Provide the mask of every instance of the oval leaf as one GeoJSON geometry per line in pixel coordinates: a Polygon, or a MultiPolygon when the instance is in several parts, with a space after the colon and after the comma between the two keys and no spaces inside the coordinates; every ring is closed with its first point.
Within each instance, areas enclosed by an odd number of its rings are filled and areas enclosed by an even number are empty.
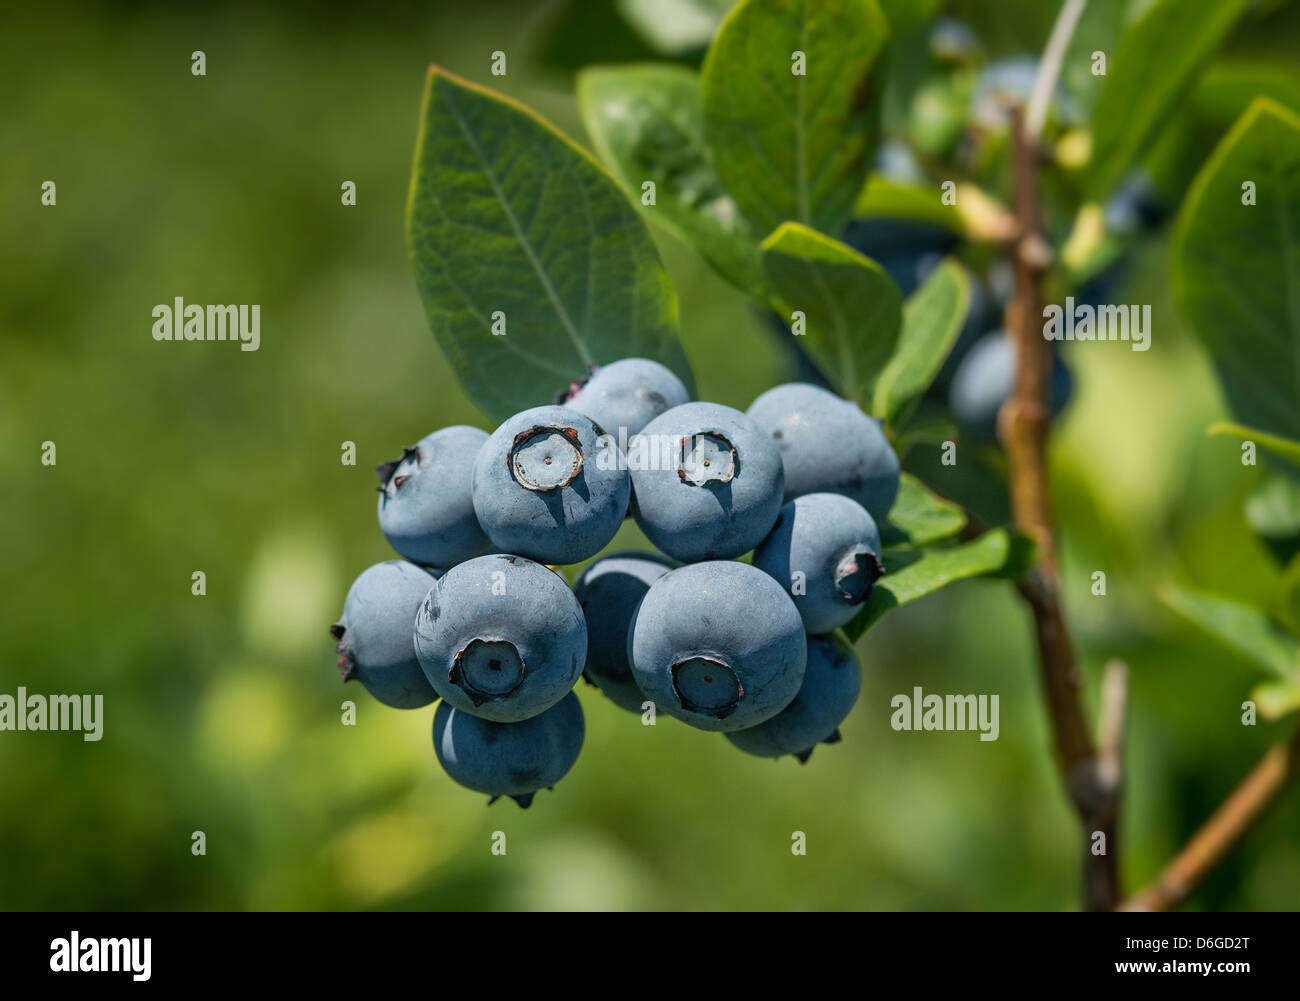
{"type": "Polygon", "coordinates": [[[429,324],[467,395],[497,421],[526,407],[552,402],[558,392],[588,373],[590,366],[632,355],[664,362],[692,388],[694,382],[679,340],[676,296],[644,224],[614,180],[590,157],[535,114],[502,95],[431,67],[426,84],[407,214],[408,244],[429,324]]]}
{"type": "Polygon", "coordinates": [[[918,222],[942,226],[958,234],[963,232],[963,221],[956,207],[944,204],[938,189],[919,187],[894,181],[881,174],[872,174],[856,199],[853,216],[858,220],[880,218],[918,222]]]}
{"type": "Polygon", "coordinates": [[[785,223],[762,243],[762,261],[774,306],[788,324],[796,311],[804,313],[804,333],[798,340],[820,370],[842,396],[856,400],[866,409],[871,409],[873,384],[894,350],[902,317],[900,289],[878,264],[846,245],[797,223],[785,223]]]}
{"type": "Polygon", "coordinates": [[[1274,721],[1300,709],[1300,679],[1291,681],[1263,682],[1255,686],[1250,693],[1250,699],[1256,703],[1260,713],[1266,720],[1274,721]]]}
{"type": "Polygon", "coordinates": [[[1250,441],[1279,457],[1300,466],[1300,442],[1275,435],[1232,422],[1215,422],[1206,429],[1209,436],[1224,435],[1235,437],[1243,441],[1250,441]]]}
{"type": "Polygon", "coordinates": [[[968,543],[948,548],[920,549],[886,549],[883,559],[886,574],[878,580],[870,597],[859,612],[844,629],[854,642],[883,616],[895,608],[928,595],[958,580],[1001,572],[1009,560],[1018,558],[1021,549],[1013,543],[1013,536],[1004,529],[994,529],[968,543]]]}
{"type": "Polygon", "coordinates": [[[1217,49],[1252,0],[1158,0],[1125,32],[1113,57],[1108,61],[1106,79],[1096,105],[1091,168],[1094,194],[1099,198],[1108,193],[1151,144],[1179,102],[1192,87],[1198,71],[1217,49]]]}
{"type": "Polygon", "coordinates": [[[1261,610],[1235,600],[1178,587],[1169,587],[1160,595],[1165,604],[1181,617],[1252,663],[1285,679],[1295,675],[1298,663],[1296,643],[1274,625],[1261,610]]]}
{"type": "Polygon", "coordinates": [[[876,0],[744,0],[725,20],[707,54],[702,73],[703,120],[718,171],[742,211],[766,233],[789,219],[838,236],[868,175],[879,116],[872,75],[889,29],[876,0]]]}
{"type": "Polygon", "coordinates": [[[663,225],[697,251],[721,275],[746,293],[762,298],[763,283],[758,247],[759,237],[720,182],[704,140],[698,75],[680,66],[648,63],[587,69],[578,77],[577,92],[583,121],[599,156],[613,171],[648,218],[663,225]],[[655,183],[654,205],[641,202],[644,182],[655,183]]]}
{"type": "Polygon", "coordinates": [[[902,309],[902,324],[897,347],[875,385],[873,411],[888,423],[894,423],[907,405],[927,389],[940,370],[964,324],[970,304],[971,284],[966,270],[954,260],[946,259],[907,300],[902,309]]]}
{"type": "Polygon", "coordinates": [[[1247,424],[1285,438],[1300,439],[1300,249],[1300,118],[1273,102],[1261,99],[1253,104],[1220,143],[1195,180],[1180,215],[1172,249],[1174,291],[1184,314],[1209,349],[1234,414],[1247,424]],[[1243,183],[1253,183],[1256,204],[1243,204],[1243,183]]]}
{"type": "Polygon", "coordinates": [[[960,505],[940,497],[932,492],[918,479],[910,473],[903,472],[900,477],[899,491],[886,523],[881,529],[883,545],[890,546],[905,544],[920,546],[951,537],[961,531],[967,523],[966,515],[960,505]]]}
{"type": "Polygon", "coordinates": [[[724,16],[734,4],[734,0],[616,0],[616,7],[626,21],[658,52],[673,56],[702,51],[710,42],[724,16]]]}

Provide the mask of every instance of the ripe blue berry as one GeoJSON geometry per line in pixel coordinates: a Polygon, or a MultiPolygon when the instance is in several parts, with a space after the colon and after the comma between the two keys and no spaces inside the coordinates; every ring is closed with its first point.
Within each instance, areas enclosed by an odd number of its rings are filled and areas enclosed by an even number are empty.
{"type": "Polygon", "coordinates": [[[628,641],[631,622],[638,605],[651,585],[671,568],[670,562],[657,554],[642,552],[623,552],[603,557],[588,566],[574,583],[574,592],[585,615],[588,632],[588,647],[584,677],[603,692],[615,704],[629,711],[640,713],[646,697],[634,680],[628,660],[628,641]]]}
{"type": "Polygon", "coordinates": [[[573,564],[596,554],[614,537],[627,513],[630,494],[630,479],[616,445],[602,439],[590,418],[565,407],[543,406],[524,411],[507,420],[493,433],[478,454],[473,473],[473,504],[479,523],[497,548],[548,564],[573,564]]]}
{"type": "Polygon", "coordinates": [[[753,564],[789,591],[809,634],[827,634],[849,622],[872,592],[874,584],[883,572],[880,537],[876,524],[868,512],[853,500],[838,494],[817,493],[801,496],[783,507],[773,531],[755,550],[753,564]]]}
{"type": "Polygon", "coordinates": [[[655,361],[639,358],[628,358],[595,368],[588,379],[574,388],[563,402],[565,406],[585,415],[623,447],[653,419],[666,411],[689,401],[689,393],[681,381],[670,369],[655,361]]]}
{"type": "MultiPolygon", "coordinates": [[[[1013,388],[1015,377],[1016,347],[1000,329],[983,336],[972,345],[955,370],[949,390],[949,407],[955,420],[965,428],[985,437],[993,437],[996,433],[998,414],[1002,404],[1013,388]]],[[[1068,368],[1054,351],[1051,378],[1052,413],[1055,417],[1063,408],[1071,395],[1072,381],[1068,368]]]]}
{"type": "Polygon", "coordinates": [[[433,725],[433,741],[436,756],[446,772],[458,784],[490,796],[489,804],[502,796],[509,796],[524,808],[529,806],[536,791],[553,786],[566,775],[576,761],[583,743],[585,724],[579,699],[570,691],[558,704],[526,720],[508,723],[493,722],[467,713],[444,702],[436,709],[433,725]]]}
{"type": "Polygon", "coordinates": [[[782,502],[784,485],[781,458],[770,437],[743,413],[719,404],[695,402],[676,407],[650,422],[628,447],[628,461],[632,471],[634,517],[651,542],[668,556],[683,562],[730,559],[751,550],[771,529],[782,502]]]}
{"type": "Polygon", "coordinates": [[[807,665],[803,682],[794,700],[782,711],[770,719],[754,727],[725,734],[727,739],[743,751],[760,757],[776,757],[790,753],[805,763],[817,743],[834,743],[840,740],[838,728],[853,707],[860,690],[860,666],[852,648],[839,634],[808,637],[807,665]]]}
{"type": "Polygon", "coordinates": [[[629,642],[629,656],[635,681],[659,710],[706,731],[732,731],[757,725],[785,708],[797,693],[805,672],[806,640],[802,622],[789,596],[774,580],[750,565],[734,562],[703,562],[672,570],[653,583],[635,612],[629,642]]]}
{"type": "Polygon", "coordinates": [[[394,549],[407,559],[424,565],[444,568],[485,553],[490,543],[475,517],[472,494],[473,465],[480,447],[489,439],[486,431],[466,426],[453,426],[434,432],[406,450],[400,459],[376,467],[381,484],[378,511],[380,528],[394,549]]]}
{"type": "Polygon", "coordinates": [[[417,660],[413,640],[413,628],[417,610],[436,581],[436,576],[409,562],[394,560],[373,565],[359,576],[348,591],[341,618],[330,630],[337,642],[338,664],[345,681],[357,679],[376,700],[395,708],[416,708],[429,704],[437,698],[417,660]]]}
{"type": "Polygon", "coordinates": [[[897,496],[900,474],[899,460],[885,436],[879,422],[862,412],[857,405],[821,388],[803,383],[792,383],[773,388],[755,399],[747,414],[776,441],[784,466],[786,502],[813,492],[839,493],[856,501],[880,524],[884,521],[897,496]]]}
{"type": "Polygon", "coordinates": [[[498,722],[513,722],[533,717],[559,702],[578,680],[586,657],[587,631],[582,611],[565,581],[545,566],[515,555],[488,555],[463,563],[446,572],[429,591],[414,619],[414,646],[419,662],[434,690],[455,708],[498,722]]]}

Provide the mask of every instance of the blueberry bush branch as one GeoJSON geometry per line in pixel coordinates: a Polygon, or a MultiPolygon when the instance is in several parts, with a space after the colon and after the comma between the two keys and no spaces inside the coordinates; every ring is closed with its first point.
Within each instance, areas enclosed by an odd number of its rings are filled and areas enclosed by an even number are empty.
{"type": "Polygon", "coordinates": [[[1103,767],[1082,705],[1081,676],[1060,598],[1057,560],[1047,473],[1047,443],[1051,409],[1051,347],[1042,334],[1042,281],[1050,262],[1050,251],[1043,237],[1037,186],[1039,148],[1020,108],[1012,108],[1013,163],[1018,236],[1012,253],[1016,288],[1006,307],[1005,326],[1017,350],[1014,386],[999,415],[1000,433],[1007,456],[1013,520],[1017,528],[1037,543],[1038,564],[1016,585],[1033,613],[1041,677],[1053,731],[1057,761],[1069,796],[1083,826],[1084,904],[1088,910],[1112,910],[1120,896],[1116,850],[1116,835],[1120,782],[1103,780],[1103,767]]]}
{"type": "MultiPolygon", "coordinates": [[[[1118,866],[1117,822],[1123,783],[1123,719],[1126,685],[1124,668],[1111,664],[1102,683],[1101,734],[1094,745],[1081,701],[1081,679],[1059,595],[1058,570],[1047,477],[1046,448],[1051,411],[1050,350],[1040,328],[1043,280],[1052,261],[1044,238],[1037,186],[1041,130],[1059,63],[1052,50],[1064,48],[1083,5],[1067,0],[1060,12],[1030,98],[1028,115],[1013,107],[1012,158],[1018,236],[1013,247],[1015,290],[1006,307],[1006,328],[1016,347],[1015,384],[999,415],[1000,433],[1007,456],[1014,523],[1037,543],[1040,564],[1017,583],[1034,615],[1042,675],[1057,751],[1067,790],[1085,828],[1084,895],[1087,909],[1161,910],[1179,904],[1243,836],[1294,777],[1298,737],[1273,749],[1197,833],[1153,885],[1122,906],[1118,866]],[[1104,836],[1104,853],[1094,850],[1097,836],[1104,836]]],[[[1187,233],[1211,224],[1203,207],[1205,192],[1225,175],[1224,160],[1239,160],[1223,185],[1234,189],[1242,175],[1273,173],[1278,157],[1300,159],[1300,131],[1292,115],[1257,100],[1226,138],[1193,187],[1180,227],[1179,264],[1198,257],[1181,254],[1187,233]]],[[[1226,33],[1233,19],[1231,11],[1211,25],[1174,75],[1189,78],[1198,58],[1226,33]]],[[[1215,238],[1198,240],[1195,246],[1251,247],[1258,235],[1248,231],[1223,241],[1224,220],[1214,219],[1215,238]]],[[[1281,395],[1236,392],[1235,371],[1224,375],[1235,404],[1256,411],[1281,395]]],[[[1172,13],[1168,4],[1156,8],[1134,31],[1137,37],[1155,30],[1172,13]]],[[[1293,407],[1263,412],[1262,424],[1293,429],[1293,407]]],[[[1220,329],[1213,323],[1201,334],[1221,356],[1240,349],[1238,340],[1227,350],[1218,344],[1220,329]]],[[[1240,276],[1241,285],[1273,279],[1272,269],[1253,266],[1240,276]]],[[[1180,274],[1185,301],[1211,286],[1211,282],[1190,283],[1180,274]]],[[[1260,296],[1267,302],[1292,279],[1283,276],[1260,296]]],[[[1149,140],[1150,122],[1144,133],[1123,139],[1134,149],[1149,140]]],[[[1217,305],[1188,311],[1190,315],[1218,319],[1217,305]]],[[[1275,254],[1287,260],[1294,240],[1284,237],[1275,254]]],[[[1115,122],[1099,114],[1098,130],[1111,133],[1115,122]]],[[[1265,433],[1286,456],[1288,439],[1265,433]]],[[[1123,74],[1107,96],[1130,89],[1123,74]]],[[[1257,364],[1247,368],[1251,378],[1269,380],[1257,364]]],[[[1113,156],[1101,157],[1101,169],[1114,170],[1113,156]]],[[[1235,337],[1240,324],[1235,316],[1227,327],[1235,337]]],[[[1219,204],[1231,204],[1237,192],[1229,191],[1219,204]]],[[[1222,281],[1233,268],[1226,265],[1215,278],[1222,281]]],[[[1288,672],[1281,685],[1296,683],[1288,672]]],[[[1240,214],[1229,225],[1243,226],[1240,214]]]]}
{"type": "Polygon", "coordinates": [[[1272,748],[1161,872],[1155,882],[1123,903],[1119,909],[1127,911],[1162,911],[1178,906],[1190,895],[1216,865],[1237,845],[1277,799],[1295,781],[1300,765],[1300,729],[1289,740],[1272,748]]]}

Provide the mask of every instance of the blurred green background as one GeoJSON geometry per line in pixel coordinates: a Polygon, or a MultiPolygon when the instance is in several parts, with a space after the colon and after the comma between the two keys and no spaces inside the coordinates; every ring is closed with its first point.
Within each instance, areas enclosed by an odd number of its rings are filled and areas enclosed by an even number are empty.
{"type": "MultiPolygon", "coordinates": [[[[385,7],[315,6],[310,15],[258,5],[19,5],[0,36],[3,239],[0,250],[0,545],[4,560],[0,692],[104,693],[105,739],[92,744],[71,733],[0,733],[0,907],[145,909],[514,908],[1070,909],[1078,906],[1079,836],[1055,775],[1025,612],[1006,583],[969,581],[889,616],[859,643],[865,686],[839,745],[819,749],[807,765],[746,757],[725,741],[666,719],[651,729],[579,684],[589,733],[573,773],[526,812],[455,787],[433,758],[428,710],[394,711],[339,683],[327,629],[359,571],[391,555],[375,523],[374,465],[441,425],[486,422],[464,399],[426,327],[405,250],[402,224],[424,68],[431,61],[519,98],[583,143],[568,66],[647,55],[601,4],[476,3],[385,7]],[[153,342],[151,308],[172,301],[261,303],[262,348],[153,342]],[[889,699],[918,685],[933,692],[999,693],[1002,734],[892,732],[889,699]],[[339,725],[343,699],[358,701],[358,726],[339,725]],[[489,76],[490,53],[507,51],[508,76],[489,76]],[[42,181],[57,182],[57,207],[40,206],[42,181]],[[357,182],[357,207],[340,205],[342,181],[357,182]],[[207,53],[207,77],[189,73],[194,49],[207,53]],[[808,855],[791,855],[791,832],[807,832],[808,855]],[[190,594],[192,571],[207,573],[207,596],[190,594]],[[508,855],[490,854],[494,830],[507,832],[508,855]],[[45,440],[57,443],[58,466],[40,465],[45,440]],[[342,442],[357,443],[357,466],[340,464],[342,442]],[[194,830],[207,833],[207,856],[190,853],[194,830]]],[[[1078,388],[1052,453],[1068,610],[1090,679],[1110,656],[1128,659],[1134,680],[1121,862],[1129,890],[1147,881],[1283,730],[1239,721],[1253,671],[1170,617],[1153,593],[1170,579],[1262,600],[1278,570],[1240,516],[1259,471],[1241,467],[1233,440],[1205,438],[1204,425],[1226,412],[1206,361],[1168,296],[1166,242],[1144,245],[1115,301],[1153,304],[1156,346],[1142,355],[1119,343],[1066,345],[1078,388]],[[1105,598],[1088,591],[1096,569],[1110,579],[1105,598]]],[[[655,233],[680,296],[685,343],[704,397],[741,408],[789,373],[757,314],[682,245],[655,233]]],[[[1300,901],[1300,796],[1289,796],[1191,900],[1198,909],[1294,909],[1300,901]]],[[[1007,54],[1040,49],[1051,16],[1013,20],[991,1],[959,5],[990,24],[987,44],[1007,54]]],[[[1184,129],[1182,154],[1193,168],[1210,152],[1204,136],[1184,129]]],[[[632,527],[614,545],[644,546],[632,527]]],[[[1252,44],[1298,45],[1263,33],[1252,44]]]]}

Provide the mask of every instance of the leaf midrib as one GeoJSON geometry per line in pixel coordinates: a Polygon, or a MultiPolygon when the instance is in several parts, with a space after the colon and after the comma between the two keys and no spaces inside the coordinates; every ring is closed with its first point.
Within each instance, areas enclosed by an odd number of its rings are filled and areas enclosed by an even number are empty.
{"type": "Polygon", "coordinates": [[[838,299],[827,286],[820,270],[812,260],[803,258],[806,268],[824,301],[829,306],[833,323],[837,331],[836,346],[840,358],[843,371],[843,395],[851,399],[856,399],[858,391],[857,374],[854,368],[849,343],[847,322],[841,310],[838,299]]]}
{"type": "Polygon", "coordinates": [[[562,325],[584,365],[591,366],[594,362],[545,271],[520,227],[517,219],[481,149],[455,105],[450,92],[443,91],[443,103],[460,130],[480,167],[515,234],[562,325]]]}

